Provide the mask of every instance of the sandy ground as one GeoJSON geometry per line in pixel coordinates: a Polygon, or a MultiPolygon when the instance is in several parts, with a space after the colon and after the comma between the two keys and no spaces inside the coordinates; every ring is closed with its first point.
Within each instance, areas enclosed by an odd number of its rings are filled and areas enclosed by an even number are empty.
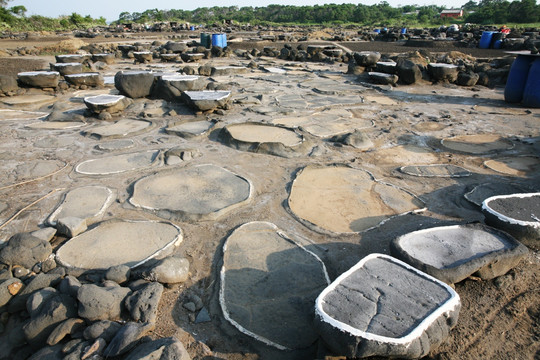
{"type": "MultiPolygon", "coordinates": [[[[539,155],[539,145],[525,144],[521,140],[540,136],[540,110],[504,104],[502,88],[461,88],[451,85],[420,84],[413,86],[399,86],[391,91],[366,89],[366,104],[362,107],[354,107],[349,110],[372,120],[376,126],[366,131],[375,146],[367,152],[318,140],[326,151],[320,156],[288,159],[270,155],[241,152],[224,146],[216,140],[216,132],[204,137],[187,139],[166,135],[159,130],[182,117],[154,117],[157,129],[133,137],[139,150],[180,146],[199,149],[203,155],[189,164],[218,164],[252,180],[255,189],[254,200],[214,221],[193,223],[175,222],[184,231],[184,241],[176,252],[189,260],[191,276],[187,282],[166,289],[161,301],[156,329],[150,336],[154,338],[176,336],[183,342],[193,359],[307,359],[324,358],[328,354],[321,343],[301,351],[283,352],[270,348],[239,332],[223,318],[218,302],[219,276],[223,243],[235,228],[249,221],[270,221],[287,232],[309,240],[312,248],[325,262],[332,280],[369,253],[389,253],[388,244],[394,238],[407,232],[434,226],[484,220],[480,209],[464,199],[463,195],[477,185],[488,182],[509,181],[538,184],[538,172],[508,177],[483,166],[484,161],[506,155],[539,155]],[[391,182],[419,196],[427,204],[427,212],[398,217],[377,228],[361,234],[329,235],[305,226],[292,215],[286,204],[292,184],[299,170],[308,165],[327,165],[336,163],[348,164],[371,171],[377,179],[391,182]],[[446,149],[440,145],[440,138],[479,133],[498,134],[515,144],[513,149],[497,154],[472,155],[446,149]],[[474,172],[472,176],[458,179],[413,177],[400,173],[397,168],[405,164],[453,163],[474,172]],[[211,314],[212,322],[195,324],[182,306],[190,294],[200,296],[211,314]]],[[[526,244],[531,251],[527,258],[505,276],[487,282],[472,278],[455,285],[463,303],[458,323],[450,335],[428,358],[437,359],[538,359],[540,355],[540,244],[533,241],[526,244]]],[[[9,206],[0,214],[2,223],[20,209],[54,189],[104,183],[119,190],[118,200],[108,211],[105,218],[160,219],[150,214],[126,206],[129,185],[145,174],[131,174],[109,177],[105,180],[76,174],[70,169],[82,160],[103,156],[95,150],[96,140],[81,136],[78,131],[49,133],[24,129],[25,122],[1,121],[0,126],[0,154],[2,171],[7,175],[1,185],[17,182],[13,165],[36,159],[58,160],[67,164],[67,169],[46,180],[1,190],[0,200],[9,206]],[[35,147],[34,143],[50,136],[69,139],[68,144],[54,148],[35,147]]],[[[59,201],[58,192],[23,213],[1,231],[2,239],[16,232],[35,230],[59,201]]],[[[236,105],[222,117],[219,127],[251,117],[244,105],[236,105]]],[[[339,77],[346,71],[346,64],[317,65],[339,77]]],[[[111,73],[134,64],[123,60],[107,71],[111,73]]],[[[286,63],[275,59],[261,59],[260,63],[281,67],[286,63]]],[[[386,51],[388,44],[369,43],[370,50],[386,51]]],[[[72,93],[57,96],[56,101],[68,103],[72,93]]],[[[26,110],[50,111],[49,104],[26,110]]],[[[52,245],[59,246],[65,239],[56,238],[52,245]]],[[[7,45],[2,41],[0,47],[13,47],[13,41],[7,45]]]]}

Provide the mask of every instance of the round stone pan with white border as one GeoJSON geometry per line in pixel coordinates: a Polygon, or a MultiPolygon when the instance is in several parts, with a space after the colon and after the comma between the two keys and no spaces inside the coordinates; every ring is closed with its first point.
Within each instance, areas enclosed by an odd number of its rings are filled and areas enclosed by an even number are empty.
{"type": "Polygon", "coordinates": [[[155,166],[159,166],[163,164],[162,154],[160,150],[148,150],[148,151],[124,154],[117,155],[94,159],[85,161],[78,164],[75,169],[77,173],[85,175],[110,175],[117,174],[129,171],[142,170],[155,166]]]}
{"type": "Polygon", "coordinates": [[[104,270],[112,266],[125,265],[134,268],[148,261],[161,255],[165,256],[172,252],[173,248],[179,246],[183,239],[182,230],[173,223],[152,221],[134,221],[114,219],[102,222],[91,229],[73,238],[64,244],[56,253],[56,261],[63,266],[79,270],[104,270]]]}
{"type": "Polygon", "coordinates": [[[47,219],[48,224],[55,226],[58,219],[69,217],[76,217],[82,219],[86,219],[86,224],[89,225],[98,220],[102,217],[106,210],[112,203],[116,197],[112,189],[102,186],[86,186],[73,189],[64,194],[62,201],[51,215],[47,219]]]}
{"type": "Polygon", "coordinates": [[[222,129],[219,135],[219,140],[228,146],[238,150],[259,153],[264,153],[288,158],[307,155],[312,150],[313,146],[302,135],[298,134],[292,129],[281,126],[269,124],[264,124],[253,122],[228,125],[222,129]]]}
{"type": "Polygon", "coordinates": [[[513,149],[514,145],[511,141],[495,134],[478,134],[474,135],[464,135],[443,139],[442,138],[441,143],[446,149],[462,153],[478,155],[483,154],[503,151],[513,149]]]}
{"type": "Polygon", "coordinates": [[[144,120],[122,119],[113,123],[109,123],[86,130],[82,132],[83,135],[92,137],[98,139],[111,139],[137,135],[144,133],[152,129],[156,126],[152,121],[144,120]]]}
{"type": "Polygon", "coordinates": [[[313,304],[317,296],[330,282],[323,262],[316,255],[292,240],[275,225],[268,222],[251,222],[238,227],[227,239],[223,248],[223,264],[220,274],[220,304],[225,318],[242,332],[268,345],[284,350],[306,348],[316,342],[318,336],[313,327],[313,304]]]}
{"type": "Polygon", "coordinates": [[[182,93],[182,99],[188,104],[198,110],[203,111],[213,110],[225,106],[229,101],[231,97],[231,91],[220,90],[218,91],[205,90],[201,91],[186,91],[182,93]]]}
{"type": "Polygon", "coordinates": [[[4,109],[0,109],[0,121],[8,121],[31,120],[36,120],[45,118],[45,117],[50,114],[42,112],[36,112],[17,110],[4,109]]]}
{"type": "Polygon", "coordinates": [[[482,211],[486,219],[486,223],[509,233],[521,241],[534,240],[540,240],[540,192],[534,193],[514,194],[508,195],[494,196],[484,200],[482,207],[482,211]]]}
{"type": "Polygon", "coordinates": [[[461,167],[455,165],[441,164],[431,164],[429,165],[410,165],[401,167],[400,170],[401,172],[412,176],[427,177],[449,177],[453,178],[466,177],[471,175],[471,172],[461,167]]]}
{"type": "Polygon", "coordinates": [[[481,184],[475,187],[469,192],[464,195],[465,199],[474,204],[481,207],[484,200],[493,196],[502,195],[508,195],[520,193],[528,193],[535,192],[535,189],[532,187],[524,184],[499,182],[489,183],[481,184]]]}
{"type": "Polygon", "coordinates": [[[185,138],[193,138],[199,136],[205,135],[212,129],[213,129],[216,123],[213,121],[202,120],[198,121],[183,121],[169,124],[169,126],[163,130],[168,134],[175,135],[185,138]]]}
{"type": "Polygon", "coordinates": [[[461,281],[472,275],[488,280],[503,275],[518,264],[521,259],[528,253],[527,248],[506,233],[482,224],[469,224],[465,225],[443,226],[415,231],[396,238],[390,245],[392,255],[448,284],[453,284],[461,281]]]}
{"type": "Polygon", "coordinates": [[[214,165],[206,164],[185,168],[177,168],[170,170],[165,170],[138,180],[133,184],[133,193],[129,201],[132,205],[154,213],[158,216],[167,219],[183,221],[215,220],[227,212],[250,201],[252,196],[253,187],[250,181],[223,168],[214,165]]]}
{"type": "Polygon", "coordinates": [[[376,180],[372,174],[365,170],[355,168],[345,165],[336,164],[331,166],[307,166],[297,173],[290,190],[288,201],[288,210],[300,221],[308,227],[316,231],[331,235],[343,233],[360,233],[373,229],[394,217],[410,213],[425,211],[424,203],[412,193],[392,184],[376,180]]]}
{"type": "Polygon", "coordinates": [[[461,304],[458,294],[446,284],[426,274],[395,258],[381,254],[371,254],[364,258],[349,270],[340,276],[321,293],[315,302],[315,327],[328,347],[336,354],[353,358],[375,356],[409,358],[419,358],[428,354],[432,348],[436,346],[447,337],[452,327],[456,324],[461,304]]]}

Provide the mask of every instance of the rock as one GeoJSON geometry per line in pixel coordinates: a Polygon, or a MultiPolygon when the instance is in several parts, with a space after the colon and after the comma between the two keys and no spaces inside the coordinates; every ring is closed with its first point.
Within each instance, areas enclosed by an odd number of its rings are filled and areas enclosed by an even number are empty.
{"type": "Polygon", "coordinates": [[[242,66],[216,66],[211,68],[211,75],[214,76],[232,76],[238,74],[242,74],[247,72],[247,68],[242,66]]]}
{"type": "Polygon", "coordinates": [[[44,88],[55,88],[58,86],[60,78],[60,73],[53,71],[35,71],[31,72],[26,72],[18,73],[18,79],[24,84],[31,87],[44,88]]]}
{"type": "Polygon", "coordinates": [[[343,135],[334,136],[329,140],[331,141],[343,143],[343,144],[352,146],[358,149],[366,150],[373,147],[373,143],[365,133],[359,130],[355,130],[354,132],[343,135]]]}
{"type": "Polygon", "coordinates": [[[67,294],[75,298],[77,297],[77,295],[78,291],[81,286],[81,284],[77,278],[73,276],[70,275],[61,280],[58,289],[61,293],[67,294]]]}
{"type": "Polygon", "coordinates": [[[106,341],[102,338],[98,338],[90,345],[84,348],[83,353],[81,357],[81,360],[89,359],[101,359],[101,355],[102,355],[107,345],[106,341]]]}
{"type": "Polygon", "coordinates": [[[101,287],[91,284],[81,285],[76,296],[79,302],[79,308],[78,312],[79,316],[90,321],[101,320],[116,320],[120,318],[123,306],[124,298],[132,291],[128,288],[118,287],[101,287]]]}
{"type": "Polygon", "coordinates": [[[399,78],[403,83],[408,84],[413,84],[422,79],[422,73],[418,65],[411,61],[412,60],[403,59],[398,61],[397,66],[397,74],[399,78]]]}
{"type": "Polygon", "coordinates": [[[64,346],[62,350],[65,355],[64,360],[80,360],[83,355],[86,348],[92,344],[88,341],[83,341],[79,339],[76,340],[73,340],[69,342],[64,346]]]}
{"type": "Polygon", "coordinates": [[[210,64],[206,64],[199,67],[198,70],[199,75],[206,76],[211,76],[212,74],[212,67],[210,64]]]}
{"type": "Polygon", "coordinates": [[[92,60],[95,62],[103,62],[109,65],[113,64],[115,61],[115,54],[111,53],[100,53],[98,54],[93,54],[92,56],[92,60]]]}
{"type": "Polygon", "coordinates": [[[195,75],[197,72],[194,68],[190,66],[187,66],[182,69],[182,70],[185,75],[195,75]]]}
{"type": "Polygon", "coordinates": [[[4,93],[4,94],[17,91],[19,89],[16,78],[12,76],[0,74],[0,93],[4,93]]]}
{"type": "Polygon", "coordinates": [[[207,111],[222,108],[229,102],[231,95],[231,91],[187,91],[182,93],[182,99],[188,104],[197,110],[202,111],[207,111]]]}
{"type": "Polygon", "coordinates": [[[441,63],[429,63],[428,66],[428,70],[431,76],[434,81],[447,81],[451,83],[456,82],[458,75],[458,67],[457,65],[441,63]]]}
{"type": "Polygon", "coordinates": [[[327,346],[336,354],[353,358],[375,356],[390,357],[419,358],[428,354],[431,349],[447,337],[451,328],[456,324],[461,304],[458,294],[447,285],[429,276],[390,256],[378,254],[371,254],[340,276],[320,294],[316,301],[315,310],[315,327],[327,346]]]}
{"type": "Polygon", "coordinates": [[[73,63],[77,62],[78,63],[82,63],[89,59],[90,55],[71,54],[68,54],[64,55],[56,55],[55,58],[58,64],[59,63],[73,63]]]}
{"type": "Polygon", "coordinates": [[[396,86],[397,83],[399,79],[397,75],[384,73],[376,72],[369,72],[368,74],[372,83],[384,85],[389,85],[396,86]]]}
{"type": "Polygon", "coordinates": [[[144,279],[150,281],[156,281],[162,283],[170,284],[181,283],[187,281],[189,273],[189,263],[188,259],[172,256],[164,259],[153,262],[143,266],[139,271],[142,271],[141,276],[144,279]]]}
{"type": "Polygon", "coordinates": [[[58,274],[46,274],[42,273],[35,276],[27,285],[16,297],[12,299],[8,305],[8,311],[11,313],[17,312],[25,309],[27,301],[30,295],[36,291],[49,287],[54,287],[61,281],[62,275],[58,274]]]}
{"type": "Polygon", "coordinates": [[[19,233],[12,236],[5,247],[0,250],[0,262],[9,265],[20,265],[27,268],[32,268],[36,263],[44,261],[52,254],[52,248],[49,242],[38,238],[28,233],[19,233]]]}
{"type": "MultiPolygon", "coordinates": [[[[30,271],[29,269],[16,265],[13,269],[13,276],[17,278],[21,279],[29,275],[30,271]]],[[[39,263],[37,263],[33,268],[37,266],[39,267],[39,263]]]]}
{"type": "Polygon", "coordinates": [[[136,346],[138,341],[150,331],[154,328],[154,324],[139,323],[129,322],[120,329],[102,354],[106,357],[112,357],[121,355],[126,353],[136,346]]]}
{"type": "Polygon", "coordinates": [[[57,290],[51,287],[46,287],[31,294],[28,298],[26,302],[26,309],[28,313],[31,317],[35,317],[39,314],[41,310],[43,305],[50,299],[58,294],[57,290]]]}
{"type": "Polygon", "coordinates": [[[186,43],[180,42],[176,42],[170,41],[166,43],[164,47],[168,50],[173,52],[174,53],[181,53],[187,50],[188,48],[186,43]]]}
{"type": "Polygon", "coordinates": [[[391,243],[391,250],[392,254],[418,269],[427,273],[449,284],[456,283],[472,275],[488,280],[503,275],[517,264],[528,252],[527,248],[505,233],[481,224],[446,226],[427,229],[412,232],[399,237],[391,243]]]}
{"type": "Polygon", "coordinates": [[[72,238],[82,233],[87,230],[86,219],[82,219],[77,217],[67,217],[61,218],[56,221],[56,226],[59,234],[63,234],[69,238],[72,238]]]}
{"type": "Polygon", "coordinates": [[[397,68],[397,63],[392,61],[393,62],[383,62],[379,61],[376,65],[377,72],[385,73],[390,74],[396,74],[397,68]]]}
{"type": "Polygon", "coordinates": [[[142,52],[133,52],[133,55],[136,61],[136,62],[143,63],[147,63],[152,61],[153,59],[153,53],[148,51],[144,51],[142,52]]]}
{"type": "Polygon", "coordinates": [[[40,312],[29,321],[23,328],[26,339],[32,348],[38,349],[44,346],[50,334],[56,327],[61,322],[69,318],[77,316],[77,304],[75,300],[69,296],[64,294],[57,294],[49,299],[42,307],[40,312]]]}
{"type": "Polygon", "coordinates": [[[178,101],[181,97],[182,92],[192,90],[203,90],[206,86],[206,81],[202,77],[194,75],[187,75],[176,74],[172,75],[164,75],[159,77],[154,88],[151,95],[155,98],[162,99],[169,101],[178,101]]]}
{"type": "Polygon", "coordinates": [[[104,78],[98,73],[79,73],[75,74],[65,75],[65,79],[71,84],[75,86],[82,86],[82,85],[94,87],[100,87],[104,85],[104,78]]]}
{"type": "Polygon", "coordinates": [[[114,281],[115,282],[119,284],[122,284],[129,280],[130,275],[131,271],[130,267],[122,264],[123,265],[119,265],[111,267],[106,271],[105,275],[105,279],[114,281]]]}
{"type": "Polygon", "coordinates": [[[195,324],[203,323],[207,322],[211,322],[211,319],[210,314],[209,314],[207,309],[203,307],[199,312],[196,317],[195,320],[195,324]]]}
{"type": "Polygon", "coordinates": [[[459,72],[457,79],[457,84],[463,86],[472,86],[476,85],[480,77],[479,75],[473,72],[459,72]]]}
{"type": "Polygon", "coordinates": [[[51,64],[51,69],[60,73],[60,75],[64,76],[66,75],[82,73],[83,71],[83,67],[81,63],[76,62],[74,63],[63,63],[51,64]]]}
{"type": "Polygon", "coordinates": [[[86,328],[83,333],[83,337],[87,340],[93,340],[98,338],[102,338],[108,343],[110,342],[123,325],[119,323],[107,320],[102,320],[94,323],[86,328]]]}
{"type": "Polygon", "coordinates": [[[153,323],[156,321],[159,302],[163,291],[163,285],[157,282],[152,282],[135,291],[124,299],[125,308],[130,312],[132,320],[142,322],[153,323]]]}
{"type": "Polygon", "coordinates": [[[85,97],[84,100],[85,105],[93,112],[99,114],[105,112],[114,114],[115,113],[123,111],[127,107],[132,104],[132,100],[122,95],[96,95],[98,96],[85,97]]]}
{"type": "Polygon", "coordinates": [[[57,345],[55,346],[49,346],[45,347],[34,353],[27,359],[29,360],[63,360],[64,358],[62,350],[63,346],[64,345],[57,345]]]}
{"type": "Polygon", "coordinates": [[[80,331],[85,328],[85,324],[84,320],[77,318],[71,318],[66,320],[61,323],[52,331],[47,339],[47,344],[51,346],[58,344],[62,340],[68,335],[74,334],[80,331]]]}
{"type": "Polygon", "coordinates": [[[382,55],[378,52],[370,52],[366,51],[364,52],[357,52],[353,54],[353,56],[356,62],[359,66],[366,67],[371,67],[375,66],[380,59],[382,55]]]}
{"type": "Polygon", "coordinates": [[[116,73],[115,78],[115,86],[122,94],[127,96],[131,98],[140,98],[148,96],[151,94],[154,83],[155,78],[153,73],[145,71],[121,71],[116,73]]]}
{"type": "Polygon", "coordinates": [[[186,302],[188,303],[184,303],[183,306],[186,309],[191,312],[195,312],[197,310],[195,304],[192,302],[186,302]]]}
{"type": "Polygon", "coordinates": [[[168,338],[163,338],[148,342],[143,343],[137,346],[124,360],[192,360],[182,343],[175,338],[170,337],[168,338]]]}
{"type": "Polygon", "coordinates": [[[30,234],[35,237],[42,240],[50,242],[54,237],[56,234],[57,230],[53,227],[44,227],[44,228],[31,232],[30,234]]]}
{"type": "Polygon", "coordinates": [[[17,294],[23,286],[22,281],[17,278],[11,278],[0,283],[0,314],[3,310],[3,307],[11,300],[13,296],[17,294]]]}

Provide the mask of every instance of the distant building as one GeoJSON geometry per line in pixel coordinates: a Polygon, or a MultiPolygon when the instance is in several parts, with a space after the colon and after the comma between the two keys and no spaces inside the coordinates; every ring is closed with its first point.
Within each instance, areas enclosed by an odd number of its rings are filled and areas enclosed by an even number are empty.
{"type": "Polygon", "coordinates": [[[461,9],[450,9],[446,10],[443,10],[440,15],[441,18],[458,18],[463,16],[463,10],[461,9]]]}

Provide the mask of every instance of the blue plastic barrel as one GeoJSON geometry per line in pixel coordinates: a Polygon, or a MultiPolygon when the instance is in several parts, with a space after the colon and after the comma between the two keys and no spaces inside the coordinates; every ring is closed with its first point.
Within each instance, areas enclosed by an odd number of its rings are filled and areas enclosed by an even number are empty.
{"type": "Polygon", "coordinates": [[[540,58],[537,57],[532,64],[529,71],[528,75],[527,80],[523,94],[523,104],[526,106],[536,108],[540,108],[540,58]]]}
{"type": "Polygon", "coordinates": [[[195,30],[195,27],[194,26],[190,26],[190,30],[193,31],[195,30]]]}
{"type": "Polygon", "coordinates": [[[407,33],[407,29],[406,28],[402,28],[401,30],[401,34],[406,34],[407,33]]]}
{"type": "Polygon", "coordinates": [[[373,31],[376,33],[380,33],[382,31],[379,29],[374,29],[373,31]]]}
{"type": "Polygon", "coordinates": [[[227,47],[227,40],[225,32],[223,35],[222,33],[222,46],[223,48],[227,47]]]}
{"type": "Polygon", "coordinates": [[[480,41],[479,46],[479,48],[483,49],[487,49],[490,48],[491,43],[494,31],[483,31],[480,41]]]}
{"type": "Polygon", "coordinates": [[[212,46],[222,47],[221,44],[221,34],[212,34],[212,46]]]}
{"type": "Polygon", "coordinates": [[[531,64],[534,58],[530,56],[518,55],[512,64],[507,80],[505,87],[504,96],[506,102],[511,103],[520,103],[523,98],[525,88],[529,74],[531,64]]]}
{"type": "Polygon", "coordinates": [[[503,41],[501,40],[495,40],[493,43],[493,48],[496,49],[501,49],[503,41]]]}

